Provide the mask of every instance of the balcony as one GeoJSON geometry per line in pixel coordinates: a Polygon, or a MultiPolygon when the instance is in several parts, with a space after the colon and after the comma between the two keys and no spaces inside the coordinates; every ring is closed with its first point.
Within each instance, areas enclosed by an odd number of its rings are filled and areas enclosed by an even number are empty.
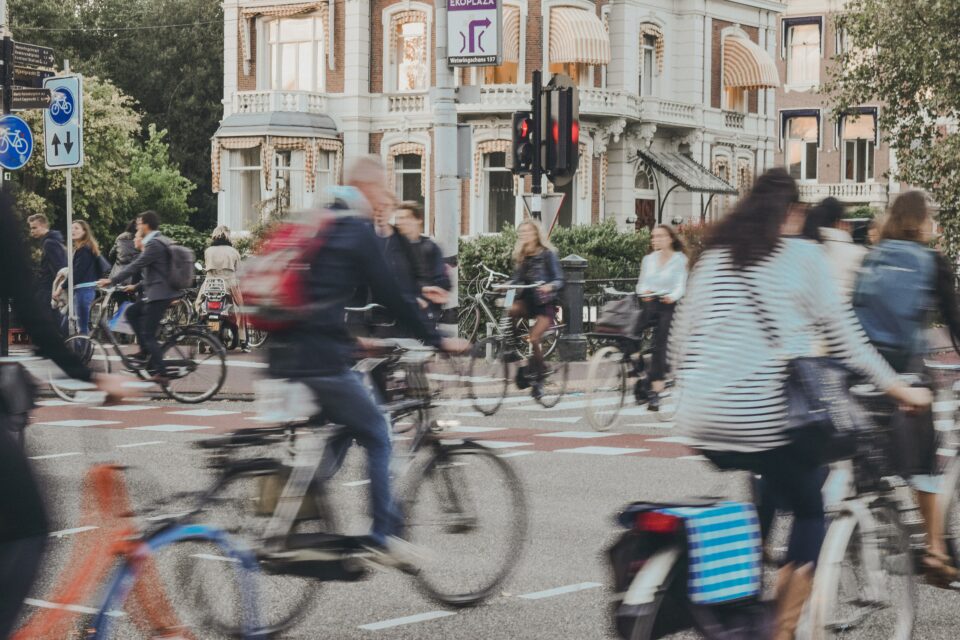
{"type": "Polygon", "coordinates": [[[304,91],[259,90],[237,92],[233,94],[232,113],[237,114],[249,114],[279,112],[293,112],[317,114],[325,114],[327,109],[327,102],[325,94],[321,93],[304,91]]]}
{"type": "Polygon", "coordinates": [[[638,99],[641,119],[661,124],[692,128],[700,125],[698,111],[696,105],[666,100],[654,97],[644,97],[638,99]]]}
{"type": "Polygon", "coordinates": [[[746,117],[746,114],[740,112],[728,111],[723,111],[725,127],[729,129],[744,129],[744,125],[746,117]]]}
{"type": "MultiPolygon", "coordinates": [[[[478,87],[464,87],[461,92],[461,101],[458,105],[458,113],[482,114],[487,113],[506,113],[529,109],[531,96],[529,85],[504,85],[486,85],[478,87]]],[[[579,92],[579,110],[582,115],[605,117],[620,117],[637,119],[639,115],[639,98],[634,94],[618,90],[591,88],[581,88],[579,92]]]]}
{"type": "Polygon", "coordinates": [[[887,185],[883,183],[871,182],[873,183],[845,183],[819,184],[801,183],[799,186],[801,201],[806,202],[818,202],[827,197],[833,197],[845,204],[871,204],[879,206],[886,206],[888,199],[887,185]]]}
{"type": "Polygon", "coordinates": [[[427,97],[425,93],[398,93],[394,94],[385,94],[386,104],[386,111],[390,114],[410,114],[423,112],[427,106],[427,97]]]}

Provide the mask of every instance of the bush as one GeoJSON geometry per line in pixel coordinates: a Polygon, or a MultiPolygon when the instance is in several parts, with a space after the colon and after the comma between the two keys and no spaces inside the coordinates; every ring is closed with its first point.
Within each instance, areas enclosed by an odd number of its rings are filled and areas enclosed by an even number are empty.
{"type": "Polygon", "coordinates": [[[161,224],[161,232],[175,242],[193,251],[197,260],[202,262],[204,258],[204,252],[209,243],[209,234],[204,232],[199,231],[188,225],[176,224],[161,224]]]}

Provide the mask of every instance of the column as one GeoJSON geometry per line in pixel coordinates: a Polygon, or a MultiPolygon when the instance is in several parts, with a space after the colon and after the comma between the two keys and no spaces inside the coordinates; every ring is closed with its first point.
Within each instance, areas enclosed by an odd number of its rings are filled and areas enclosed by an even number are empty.
{"type": "Polygon", "coordinates": [[[370,10],[371,3],[367,0],[346,0],[344,15],[337,17],[344,20],[344,61],[345,67],[344,90],[344,110],[340,118],[343,130],[345,163],[355,157],[369,153],[370,116],[372,109],[370,94],[370,53],[371,49],[370,10]]]}

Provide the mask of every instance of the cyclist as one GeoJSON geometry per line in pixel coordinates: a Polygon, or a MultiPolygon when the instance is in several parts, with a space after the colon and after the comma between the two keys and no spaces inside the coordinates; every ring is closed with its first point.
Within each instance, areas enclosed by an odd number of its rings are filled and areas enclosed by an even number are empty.
{"type": "Polygon", "coordinates": [[[224,280],[233,299],[237,312],[239,339],[243,351],[250,351],[247,346],[246,323],[244,316],[239,311],[244,303],[238,284],[237,273],[241,260],[240,252],[232,245],[229,226],[220,225],[211,233],[211,245],[206,248],[204,255],[204,266],[206,277],[198,293],[194,304],[198,312],[207,286],[208,278],[220,278],[224,280]]]}
{"type": "MultiPolygon", "coordinates": [[[[444,339],[422,322],[416,306],[402,294],[378,245],[371,221],[374,211],[392,205],[393,198],[387,187],[386,169],[375,155],[355,159],[346,172],[346,186],[332,188],[333,203],[329,206],[338,216],[322,248],[310,265],[310,299],[316,302],[317,310],[306,323],[273,334],[268,349],[269,376],[276,378],[299,380],[310,388],[325,418],[350,430],[353,438],[366,449],[371,486],[370,496],[373,518],[372,531],[365,543],[384,563],[396,563],[402,550],[402,516],[392,496],[389,469],[391,446],[389,425],[359,373],[351,370],[356,346],[346,327],[344,306],[357,297],[358,290],[370,289],[374,299],[389,309],[401,325],[429,344],[452,350],[460,348],[461,341],[444,339]]],[[[338,467],[351,442],[340,442],[331,453],[338,467]]]]}
{"type": "Polygon", "coordinates": [[[655,326],[650,373],[651,392],[648,397],[648,408],[652,411],[659,411],[659,395],[664,391],[667,368],[667,348],[669,332],[676,305],[683,296],[686,284],[688,263],[682,239],[672,227],[662,224],[656,226],[651,234],[652,252],[643,258],[636,291],[641,298],[643,305],[634,333],[640,335],[644,327],[655,326]]]}
{"type": "Polygon", "coordinates": [[[526,285],[541,283],[536,289],[522,289],[510,310],[515,336],[517,332],[517,324],[522,319],[534,320],[529,332],[529,338],[532,349],[532,356],[526,366],[518,369],[516,382],[519,388],[526,388],[527,367],[535,378],[531,385],[532,396],[539,398],[542,394],[542,382],[539,378],[545,370],[541,341],[543,335],[555,321],[559,292],[564,283],[562,269],[554,249],[545,236],[540,224],[532,219],[526,219],[517,226],[518,238],[512,255],[515,268],[510,283],[526,285]]]}
{"type": "MultiPolygon", "coordinates": [[[[0,615],[0,638],[8,637],[35,577],[47,539],[48,522],[41,491],[23,449],[8,425],[9,417],[4,400],[4,389],[0,386],[0,486],[4,487],[0,500],[0,615]]],[[[7,277],[0,278],[0,299],[10,300],[23,326],[29,333],[40,354],[52,359],[66,373],[76,379],[91,381],[94,374],[66,347],[46,303],[38,301],[35,296],[29,256],[8,196],[4,195],[0,197],[0,272],[7,277]]],[[[122,379],[115,376],[97,376],[94,381],[100,389],[115,397],[123,396],[122,379]]]]}
{"type": "Polygon", "coordinates": [[[119,284],[142,272],[140,287],[142,294],[141,299],[133,304],[127,312],[127,318],[134,329],[141,349],[133,358],[147,361],[147,370],[156,382],[164,382],[164,377],[161,348],[156,335],[164,313],[171,301],[181,293],[169,285],[170,254],[165,245],[171,241],[159,233],[159,214],[148,210],[137,216],[137,227],[143,239],[143,248],[141,254],[125,268],[108,278],[102,278],[96,284],[101,287],[119,284]]]}
{"type": "Polygon", "coordinates": [[[436,324],[439,320],[442,307],[449,299],[449,293],[452,287],[443,258],[442,250],[429,236],[423,235],[424,214],[422,205],[414,201],[401,202],[395,214],[396,228],[409,244],[419,277],[420,305],[424,310],[427,321],[436,324]]]}
{"type": "Polygon", "coordinates": [[[776,640],[793,638],[804,603],[812,588],[812,576],[825,532],[820,460],[806,452],[817,443],[807,430],[790,430],[784,382],[789,359],[817,355],[824,344],[831,354],[905,406],[928,407],[932,399],[929,390],[907,387],[867,340],[849,305],[844,300],[819,247],[806,239],[783,237],[783,231],[799,211],[799,189],[785,169],[768,170],[707,239],[704,250],[690,279],[684,303],[678,310],[669,346],[681,398],[675,418],[677,425],[718,467],[749,469],[763,477],[777,501],[795,514],[785,561],[777,576],[776,640]]]}

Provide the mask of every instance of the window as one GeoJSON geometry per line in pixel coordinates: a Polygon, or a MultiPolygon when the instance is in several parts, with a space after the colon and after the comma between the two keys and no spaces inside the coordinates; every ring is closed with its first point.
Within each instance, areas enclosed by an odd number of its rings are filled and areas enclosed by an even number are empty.
{"type": "Polygon", "coordinates": [[[250,149],[234,150],[229,152],[230,161],[229,168],[229,188],[231,207],[235,213],[233,227],[248,230],[261,222],[260,215],[257,205],[262,201],[260,184],[261,180],[260,147],[255,147],[250,149]]]}
{"type": "Polygon", "coordinates": [[[316,159],[315,176],[315,196],[322,202],[326,197],[326,192],[328,188],[335,185],[336,183],[333,173],[334,159],[334,153],[320,151],[317,155],[316,159]]]}
{"type": "Polygon", "coordinates": [[[517,84],[519,65],[517,62],[508,62],[504,61],[501,65],[493,67],[484,67],[477,70],[482,72],[482,84],[488,85],[499,84],[517,84]]]}
{"type": "Polygon", "coordinates": [[[843,151],[844,181],[863,183],[874,179],[874,161],[876,138],[876,123],[875,116],[871,113],[864,113],[856,115],[847,115],[843,117],[841,124],[843,151]]]}
{"type": "Polygon", "coordinates": [[[512,173],[506,168],[506,152],[494,152],[484,155],[483,171],[486,182],[486,231],[491,232],[501,232],[505,226],[513,227],[515,222],[516,200],[514,193],[514,181],[512,173]]]}
{"type": "Polygon", "coordinates": [[[412,154],[395,155],[394,162],[395,184],[395,194],[400,201],[412,200],[424,204],[424,199],[422,185],[422,161],[421,156],[412,154]]]}
{"type": "Polygon", "coordinates": [[[748,110],[748,103],[749,93],[747,89],[742,87],[730,87],[724,89],[724,109],[741,113],[746,113],[748,110]]]}
{"type": "Polygon", "coordinates": [[[654,92],[654,76],[656,49],[656,40],[655,36],[649,35],[644,35],[642,41],[641,53],[640,96],[652,96],[654,92]]]}
{"type": "Polygon", "coordinates": [[[815,181],[817,177],[818,143],[819,139],[819,122],[815,116],[800,116],[788,118],[786,125],[785,158],[790,175],[795,179],[802,181],[815,181]]]}
{"type": "Polygon", "coordinates": [[[787,85],[802,87],[818,86],[820,79],[821,41],[821,32],[819,23],[812,24],[796,24],[787,26],[787,85]]]}
{"type": "Polygon", "coordinates": [[[396,44],[394,55],[396,76],[395,85],[397,91],[423,91],[428,88],[429,76],[427,61],[427,47],[426,26],[425,22],[408,22],[397,25],[396,44]]]}
{"type": "Polygon", "coordinates": [[[549,67],[550,73],[561,73],[570,77],[574,84],[582,88],[589,88],[594,86],[594,70],[595,66],[583,63],[550,63],[549,67]]]}
{"type": "Polygon", "coordinates": [[[322,19],[318,17],[306,17],[304,18],[286,18],[273,20],[268,23],[268,63],[270,88],[276,90],[324,91],[324,56],[325,42],[322,19]]]}

